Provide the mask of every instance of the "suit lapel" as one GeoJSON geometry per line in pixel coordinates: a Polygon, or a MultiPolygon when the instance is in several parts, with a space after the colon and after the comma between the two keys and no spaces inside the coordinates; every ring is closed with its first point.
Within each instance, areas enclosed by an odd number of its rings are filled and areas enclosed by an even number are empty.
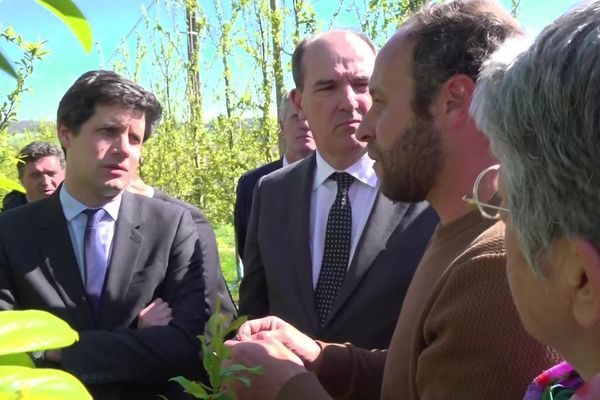
{"type": "Polygon", "coordinates": [[[40,250],[44,266],[57,292],[62,299],[67,309],[81,329],[94,327],[94,321],[87,301],[84,287],[65,219],[59,199],[60,187],[56,192],[40,205],[40,214],[38,215],[39,227],[37,242],[40,250]]]}
{"type": "Polygon", "coordinates": [[[332,318],[351,295],[365,274],[369,269],[381,251],[385,249],[387,241],[401,221],[409,206],[407,203],[394,203],[386,197],[379,193],[373,206],[371,213],[362,233],[349,268],[346,274],[337,298],[329,315],[325,323],[325,327],[332,318]]]}
{"type": "Polygon", "coordinates": [[[123,196],[113,238],[112,250],[107,274],[102,295],[100,316],[98,322],[100,327],[112,326],[111,322],[124,312],[119,307],[128,289],[132,276],[143,267],[137,260],[143,240],[142,226],[143,220],[143,205],[137,197],[127,192],[123,192],[123,196]]]}
{"type": "Polygon", "coordinates": [[[310,210],[313,179],[316,162],[315,154],[300,162],[301,164],[290,172],[289,178],[287,191],[289,195],[289,210],[298,210],[290,213],[290,223],[288,227],[289,240],[292,244],[292,258],[296,263],[295,269],[300,290],[302,301],[314,332],[317,333],[320,329],[314,301],[314,292],[312,280],[312,261],[310,249],[310,210]]]}

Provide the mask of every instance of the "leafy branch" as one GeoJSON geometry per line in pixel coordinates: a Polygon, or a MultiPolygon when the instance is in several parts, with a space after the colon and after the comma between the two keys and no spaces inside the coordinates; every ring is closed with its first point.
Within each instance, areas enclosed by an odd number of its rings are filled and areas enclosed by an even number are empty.
{"type": "Polygon", "coordinates": [[[214,314],[207,321],[207,327],[211,337],[211,342],[207,343],[205,336],[198,336],[201,342],[203,354],[203,364],[209,378],[210,386],[200,382],[192,381],[180,376],[171,379],[183,387],[185,392],[198,399],[213,400],[235,400],[235,394],[231,393],[230,389],[235,382],[240,382],[250,388],[251,382],[249,378],[238,373],[263,374],[262,366],[248,367],[238,364],[233,364],[226,367],[222,367],[224,361],[230,357],[232,351],[224,343],[227,337],[234,332],[247,320],[246,316],[235,319],[231,324],[227,324],[229,317],[220,313],[220,304],[218,300],[214,314]]]}

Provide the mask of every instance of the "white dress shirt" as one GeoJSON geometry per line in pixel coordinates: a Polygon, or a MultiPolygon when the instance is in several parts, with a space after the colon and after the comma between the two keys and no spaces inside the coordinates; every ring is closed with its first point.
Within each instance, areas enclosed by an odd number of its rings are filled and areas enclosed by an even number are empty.
{"type": "Polygon", "coordinates": [[[343,171],[337,171],[324,160],[317,150],[316,155],[316,165],[311,196],[310,219],[310,236],[312,267],[313,288],[316,287],[321,267],[323,256],[327,222],[329,211],[337,195],[337,182],[329,178],[333,172],[347,172],[356,179],[351,185],[348,193],[352,211],[351,245],[349,261],[349,265],[351,264],[357,245],[365,226],[378,193],[378,180],[373,167],[374,161],[365,153],[359,160],[343,171]]]}
{"type": "MultiPolygon", "coordinates": [[[[59,197],[66,220],[71,241],[83,283],[86,281],[85,271],[84,250],[84,238],[87,221],[87,216],[82,212],[89,208],[69,194],[65,182],[60,189],[59,197]]],[[[107,212],[98,225],[98,231],[100,235],[104,235],[103,243],[108,243],[105,256],[108,262],[110,259],[110,253],[112,249],[115,224],[117,219],[122,197],[122,193],[115,198],[101,207],[107,212]]]]}

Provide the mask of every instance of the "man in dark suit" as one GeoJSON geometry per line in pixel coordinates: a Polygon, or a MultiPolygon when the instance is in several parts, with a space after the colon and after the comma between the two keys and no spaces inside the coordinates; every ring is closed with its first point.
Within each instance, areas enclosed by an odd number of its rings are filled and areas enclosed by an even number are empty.
{"type": "Polygon", "coordinates": [[[356,131],[363,116],[372,105],[367,87],[375,57],[375,47],[365,35],[353,31],[337,30],[307,38],[298,45],[291,61],[296,87],[291,96],[301,118],[306,118],[311,127],[318,150],[314,155],[262,178],[256,187],[244,257],[245,275],[240,286],[240,314],[248,314],[251,318],[273,315],[283,318],[311,337],[330,341],[347,342],[370,348],[386,348],[389,344],[405,293],[438,219],[427,203],[394,203],[379,193],[373,162],[366,153],[365,144],[357,140],[356,131]]]}
{"type": "Polygon", "coordinates": [[[17,168],[19,180],[25,189],[25,193],[15,190],[8,193],[3,199],[3,210],[7,210],[13,208],[42,199],[52,194],[64,179],[64,174],[65,162],[62,150],[56,145],[43,141],[34,141],[25,146],[18,154],[17,168]]]}
{"type": "Polygon", "coordinates": [[[47,350],[37,362],[70,372],[85,384],[95,399],[149,399],[160,393],[175,399],[164,384],[171,377],[191,373],[201,367],[197,336],[203,332],[206,316],[202,256],[197,232],[189,214],[181,207],[124,191],[137,167],[144,139],[151,134],[153,125],[160,117],[161,106],[153,95],[134,83],[110,71],[91,71],[81,76],[61,99],[57,114],[58,137],[67,157],[65,183],[50,197],[0,214],[0,309],[39,309],[48,311],[64,320],[79,333],[79,341],[63,349],[47,350]]]}
{"type": "Polygon", "coordinates": [[[236,190],[236,199],[234,213],[234,225],[236,237],[236,245],[239,259],[243,258],[246,235],[252,204],[253,191],[258,181],[261,177],[304,158],[311,154],[315,149],[315,144],[309,126],[305,119],[299,118],[298,113],[291,101],[289,92],[282,99],[278,109],[278,120],[280,127],[280,134],[285,144],[285,153],[283,158],[249,171],[240,177],[236,190]]]}

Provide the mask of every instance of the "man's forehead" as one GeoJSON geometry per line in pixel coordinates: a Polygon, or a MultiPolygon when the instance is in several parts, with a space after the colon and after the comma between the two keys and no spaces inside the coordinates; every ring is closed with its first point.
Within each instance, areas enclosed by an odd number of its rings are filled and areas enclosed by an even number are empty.
{"type": "Polygon", "coordinates": [[[41,169],[46,168],[49,166],[55,166],[50,164],[55,164],[56,166],[61,167],[60,161],[58,157],[54,155],[48,155],[39,158],[35,160],[30,160],[25,164],[28,169],[41,169]]]}
{"type": "Polygon", "coordinates": [[[369,86],[372,91],[382,90],[382,85],[385,85],[385,80],[405,74],[409,74],[412,69],[412,64],[414,44],[408,35],[408,32],[398,31],[384,46],[378,54],[376,58],[372,77],[369,86]]]}
{"type": "Polygon", "coordinates": [[[364,40],[354,34],[348,33],[344,33],[343,35],[327,36],[322,37],[314,41],[306,48],[303,60],[304,67],[308,70],[325,70],[327,66],[331,66],[331,70],[335,66],[366,65],[369,73],[375,57],[374,51],[370,47],[364,40]]]}
{"type": "Polygon", "coordinates": [[[106,123],[119,124],[123,123],[131,118],[139,119],[145,117],[145,111],[133,108],[132,108],[117,104],[102,104],[96,106],[94,113],[90,119],[95,117],[96,120],[106,123]]]}

